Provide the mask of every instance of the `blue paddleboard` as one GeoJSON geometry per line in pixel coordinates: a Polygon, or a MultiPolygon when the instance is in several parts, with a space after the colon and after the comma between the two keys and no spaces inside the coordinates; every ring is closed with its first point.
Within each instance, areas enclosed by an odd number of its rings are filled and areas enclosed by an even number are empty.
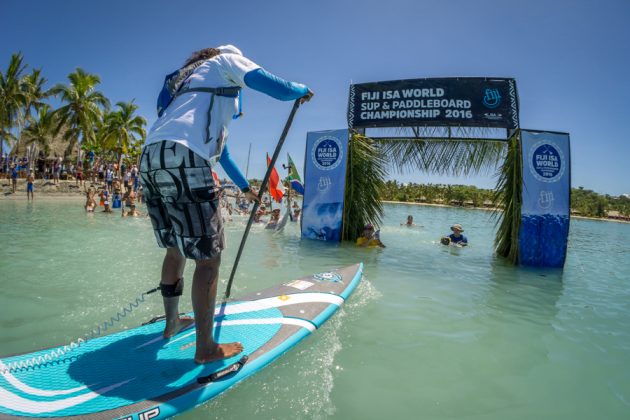
{"type": "Polygon", "coordinates": [[[354,290],[362,277],[362,263],[290,281],[217,307],[215,311],[215,339],[219,342],[241,341],[245,351],[232,358],[198,366],[193,360],[195,349],[195,328],[190,328],[167,340],[161,338],[165,321],[157,321],[140,327],[93,339],[76,348],[35,367],[19,368],[20,364],[31,364],[34,359],[49,359],[52,352],[59,352],[63,347],[8,357],[0,359],[0,419],[33,418],[70,418],[93,419],[116,418],[134,420],[160,419],[170,417],[204,403],[268,365],[319,327],[338,309],[354,290]]]}

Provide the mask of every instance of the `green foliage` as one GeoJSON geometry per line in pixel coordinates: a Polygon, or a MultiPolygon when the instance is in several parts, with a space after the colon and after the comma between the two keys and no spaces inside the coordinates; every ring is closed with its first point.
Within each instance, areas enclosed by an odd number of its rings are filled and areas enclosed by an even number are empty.
{"type": "Polygon", "coordinates": [[[92,150],[99,156],[120,156],[123,152],[131,163],[138,159],[146,134],[146,119],[135,114],[138,108],[133,102],[119,102],[115,111],[109,112],[110,101],[95,88],[100,84],[100,78],[79,68],[68,75],[69,84],[58,84],[48,91],[45,87],[47,82],[40,69],[33,69],[29,74],[24,73],[28,67],[23,61],[23,57],[19,52],[12,55],[6,72],[0,71],[0,145],[9,142],[15,152],[22,145],[34,145],[33,152],[38,149],[47,153],[52,143],[59,147],[59,132],[68,155],[80,141],[82,151],[92,150]],[[54,110],[45,101],[52,95],[58,96],[63,105],[54,110]]]}
{"type": "Polygon", "coordinates": [[[342,240],[355,241],[361,234],[365,225],[369,222],[375,225],[379,225],[382,219],[383,211],[379,193],[383,190],[386,173],[386,161],[374,140],[359,134],[353,133],[349,139],[348,162],[346,180],[345,203],[343,214],[343,225],[342,240]]]}
{"type": "Polygon", "coordinates": [[[411,183],[401,184],[396,181],[386,181],[380,194],[381,200],[390,201],[417,202],[422,203],[449,204],[465,206],[473,206],[478,207],[491,205],[494,195],[492,190],[483,189],[468,185],[425,184],[421,184],[411,183]]]}
{"type": "Polygon", "coordinates": [[[505,143],[496,141],[448,138],[428,139],[418,139],[382,138],[377,140],[383,154],[394,168],[400,173],[408,171],[419,171],[427,173],[447,174],[453,176],[467,175],[495,169],[503,159],[505,143]]]}
{"type": "Polygon", "coordinates": [[[132,102],[118,102],[116,105],[119,109],[114,111],[105,113],[102,126],[98,134],[98,144],[102,146],[105,150],[110,150],[127,155],[136,143],[143,142],[146,136],[146,132],[144,128],[146,121],[143,117],[133,115],[139,107],[132,102]]]}
{"type": "Polygon", "coordinates": [[[50,111],[48,105],[44,104],[39,110],[37,119],[33,120],[30,125],[23,129],[21,139],[27,144],[35,144],[39,149],[43,150],[46,155],[49,153],[50,146],[53,140],[58,133],[59,129],[56,119],[56,114],[50,111]]]}
{"type": "Polygon", "coordinates": [[[12,55],[8,66],[6,72],[0,71],[0,145],[5,141],[13,143],[17,141],[18,136],[16,136],[13,130],[18,129],[23,125],[26,117],[25,108],[29,101],[24,72],[28,66],[23,63],[23,57],[21,53],[16,53],[12,55]]]}
{"type": "Polygon", "coordinates": [[[79,141],[92,145],[96,143],[96,137],[94,127],[98,126],[102,120],[103,111],[109,109],[109,100],[100,92],[94,89],[100,82],[100,78],[96,75],[90,74],[79,68],[68,75],[69,85],[58,84],[51,89],[51,93],[59,97],[66,104],[55,111],[58,116],[59,126],[67,127],[64,136],[68,144],[68,149],[72,149],[79,141]]]}
{"type": "Polygon", "coordinates": [[[582,216],[593,217],[605,217],[611,211],[616,211],[625,216],[630,216],[630,197],[621,195],[617,197],[608,195],[601,195],[591,190],[580,187],[576,189],[572,189],[571,198],[571,209],[574,214],[582,216]]]}
{"type": "Polygon", "coordinates": [[[493,201],[499,205],[497,206],[503,208],[503,212],[495,212],[495,215],[498,219],[498,228],[495,239],[495,249],[498,255],[504,257],[514,264],[518,264],[518,239],[521,217],[522,195],[522,169],[521,152],[520,133],[518,130],[509,141],[507,156],[500,170],[494,197],[493,201]]]}

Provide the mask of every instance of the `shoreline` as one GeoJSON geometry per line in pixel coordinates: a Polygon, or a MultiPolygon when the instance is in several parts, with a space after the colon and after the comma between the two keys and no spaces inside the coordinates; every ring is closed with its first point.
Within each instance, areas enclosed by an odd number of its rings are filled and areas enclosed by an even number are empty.
{"type": "MultiPolygon", "coordinates": [[[[480,207],[476,207],[454,206],[446,204],[429,203],[407,202],[396,201],[382,200],[381,203],[396,204],[403,204],[423,206],[444,207],[455,208],[459,208],[467,210],[499,211],[503,211],[500,209],[480,207]]],[[[590,217],[584,216],[571,215],[569,219],[577,219],[598,221],[609,222],[613,222],[626,224],[630,224],[630,221],[620,220],[605,218],[590,217]]]]}
{"type": "MultiPolygon", "coordinates": [[[[34,201],[85,201],[85,193],[81,188],[75,191],[71,191],[37,190],[37,183],[35,189],[34,201]]],[[[430,203],[409,202],[382,200],[381,203],[394,204],[400,204],[420,206],[425,206],[449,208],[459,208],[467,210],[496,211],[503,211],[500,209],[481,207],[476,207],[454,206],[446,204],[430,203]]],[[[18,185],[18,191],[15,193],[8,193],[0,194],[0,201],[27,201],[27,196],[25,190],[25,186],[18,185]]],[[[594,221],[611,222],[630,224],[630,221],[583,216],[571,215],[570,218],[575,219],[590,220],[594,221]]]]}

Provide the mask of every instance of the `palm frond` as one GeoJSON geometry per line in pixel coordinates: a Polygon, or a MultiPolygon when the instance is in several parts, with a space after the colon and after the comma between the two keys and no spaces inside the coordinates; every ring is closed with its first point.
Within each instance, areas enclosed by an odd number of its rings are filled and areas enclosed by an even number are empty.
{"type": "Polygon", "coordinates": [[[374,139],[354,133],[349,140],[348,163],[346,180],[345,203],[343,215],[343,226],[342,239],[353,241],[357,239],[362,232],[366,223],[380,224],[382,220],[383,209],[380,199],[380,194],[384,184],[384,179],[387,174],[386,162],[374,139]]]}
{"type": "Polygon", "coordinates": [[[455,176],[468,175],[472,173],[488,173],[496,171],[505,154],[505,142],[482,139],[454,138],[450,139],[442,138],[379,138],[375,139],[391,165],[397,172],[402,173],[409,171],[419,171],[455,176]]]}
{"type": "Polygon", "coordinates": [[[497,210],[494,214],[497,219],[498,229],[495,238],[495,249],[498,255],[506,258],[513,264],[518,264],[518,236],[520,227],[522,198],[522,163],[520,135],[520,131],[516,131],[509,141],[506,159],[500,169],[494,197],[495,208],[503,208],[502,212],[497,210]]]}

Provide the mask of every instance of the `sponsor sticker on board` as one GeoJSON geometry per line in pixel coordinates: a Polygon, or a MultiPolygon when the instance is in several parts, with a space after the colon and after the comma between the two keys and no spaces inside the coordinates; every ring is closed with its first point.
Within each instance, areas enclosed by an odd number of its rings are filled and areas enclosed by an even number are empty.
{"type": "Polygon", "coordinates": [[[313,283],[308,281],[302,280],[296,280],[283,284],[286,286],[295,288],[301,290],[305,290],[309,288],[315,284],[313,283]]]}

